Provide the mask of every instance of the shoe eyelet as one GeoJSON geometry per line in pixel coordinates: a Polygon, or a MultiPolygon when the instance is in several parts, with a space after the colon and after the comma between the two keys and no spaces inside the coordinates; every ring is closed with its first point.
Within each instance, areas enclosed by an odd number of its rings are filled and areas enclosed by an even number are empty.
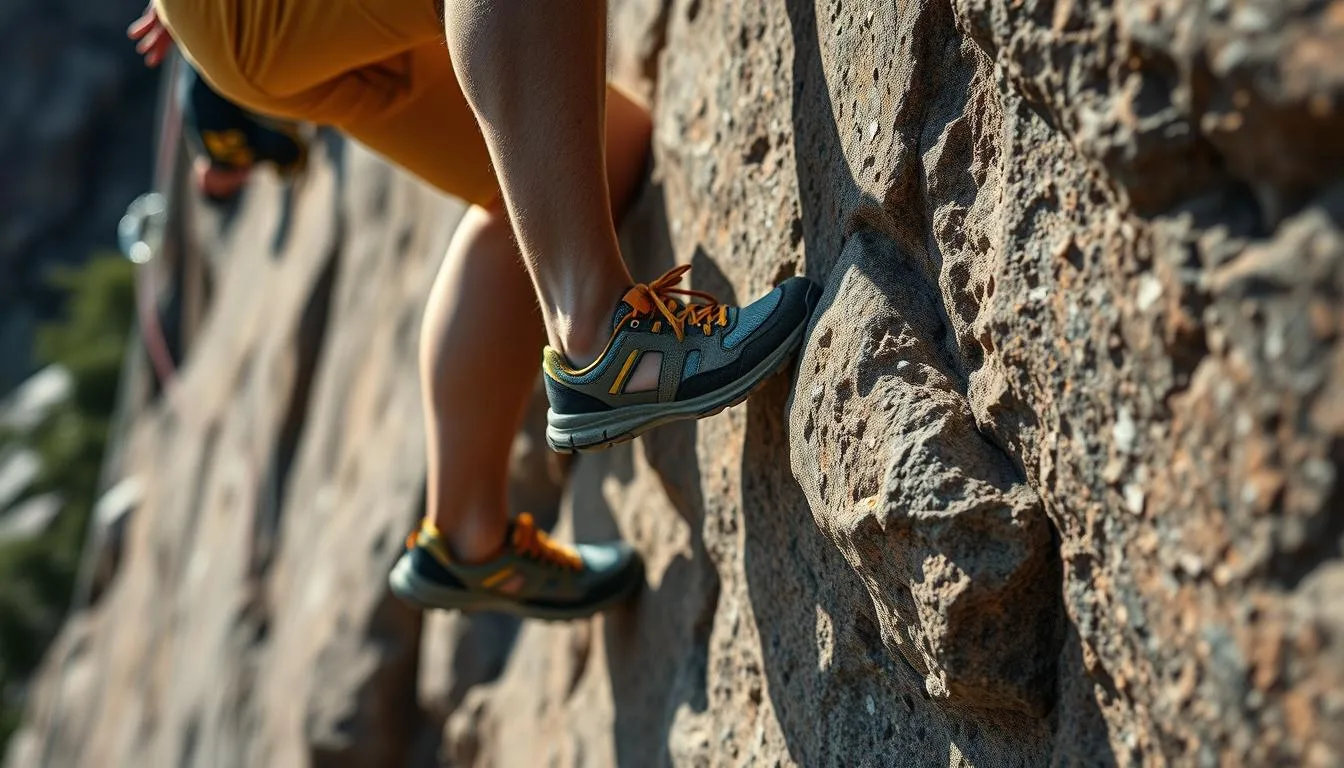
{"type": "Polygon", "coordinates": [[[637,319],[633,319],[630,324],[631,329],[638,330],[640,326],[640,321],[637,319]]]}

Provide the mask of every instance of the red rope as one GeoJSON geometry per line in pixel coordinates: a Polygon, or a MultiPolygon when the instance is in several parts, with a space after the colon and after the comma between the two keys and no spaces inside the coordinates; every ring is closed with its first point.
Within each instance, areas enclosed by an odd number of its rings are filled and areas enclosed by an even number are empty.
{"type": "MultiPolygon", "coordinates": [[[[154,175],[154,190],[161,195],[165,205],[163,219],[166,224],[173,212],[169,208],[174,197],[173,192],[182,124],[182,115],[178,97],[180,57],[172,54],[166,75],[166,82],[157,140],[157,153],[154,175]]],[[[157,254],[150,254],[151,261],[136,266],[136,295],[140,334],[152,367],[162,388],[166,391],[176,374],[176,367],[156,306],[156,286],[152,283],[153,257],[157,254]]]]}

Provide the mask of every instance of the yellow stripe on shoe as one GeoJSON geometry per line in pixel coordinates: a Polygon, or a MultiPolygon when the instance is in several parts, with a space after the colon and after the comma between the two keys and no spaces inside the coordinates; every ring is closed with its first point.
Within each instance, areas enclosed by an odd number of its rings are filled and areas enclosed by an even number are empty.
{"type": "Polygon", "coordinates": [[[441,539],[428,537],[422,535],[420,542],[421,546],[427,551],[442,565],[450,568],[453,564],[452,559],[446,547],[441,539]]]}
{"type": "Polygon", "coordinates": [[[613,382],[609,390],[609,394],[615,395],[620,393],[639,355],[641,350],[636,349],[631,351],[618,375],[613,382]]]}
{"type": "Polygon", "coordinates": [[[452,558],[446,546],[439,530],[430,519],[426,518],[422,522],[420,530],[413,535],[413,541],[428,551],[442,566],[451,567],[453,563],[452,558]]]}
{"type": "Polygon", "coordinates": [[[514,573],[514,569],[511,565],[505,567],[499,571],[483,580],[481,583],[483,587],[492,588],[509,578],[514,573]]]}

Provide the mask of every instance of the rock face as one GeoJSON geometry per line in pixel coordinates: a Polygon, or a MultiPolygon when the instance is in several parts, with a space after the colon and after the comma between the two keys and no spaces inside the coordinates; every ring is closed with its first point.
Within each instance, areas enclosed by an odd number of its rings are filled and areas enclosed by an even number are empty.
{"type": "Polygon", "coordinates": [[[115,250],[115,227],[127,204],[150,185],[157,75],[143,67],[124,33],[126,27],[146,5],[142,0],[121,0],[92,4],[35,0],[20,0],[0,5],[0,71],[5,72],[4,96],[0,100],[0,287],[0,393],[7,392],[34,371],[30,339],[36,323],[53,319],[60,305],[59,296],[45,281],[52,266],[79,264],[96,250],[115,250]]]}
{"type": "Polygon", "coordinates": [[[547,459],[527,432],[518,437],[518,498],[536,510],[559,505],[559,535],[591,540],[620,532],[649,558],[649,586],[634,603],[590,622],[520,626],[494,617],[416,616],[388,598],[381,581],[418,509],[423,462],[413,352],[419,310],[454,208],[354,149],[317,168],[274,259],[272,188],[261,183],[237,219],[205,339],[166,404],[140,417],[128,470],[152,478],[129,532],[118,580],[54,647],[14,764],[51,749],[55,764],[330,765],[570,765],[1338,765],[1344,757],[1344,229],[1344,3],[1300,0],[1225,3],[963,0],[737,3],[720,0],[631,0],[613,9],[614,72],[656,102],[654,177],[623,228],[623,245],[638,276],[689,261],[696,288],[742,300],[797,272],[827,285],[794,374],[774,380],[742,407],[562,466],[547,459]]]}
{"type": "Polygon", "coordinates": [[[822,532],[837,544],[870,592],[886,648],[905,659],[925,678],[924,688],[932,698],[968,708],[1011,708],[1039,716],[1049,711],[1059,645],[1059,574],[1041,501],[1002,450],[979,432],[967,398],[961,364],[943,348],[945,316],[934,299],[937,287],[883,240],[861,232],[850,239],[827,294],[795,387],[791,440],[794,470],[822,532]]]}

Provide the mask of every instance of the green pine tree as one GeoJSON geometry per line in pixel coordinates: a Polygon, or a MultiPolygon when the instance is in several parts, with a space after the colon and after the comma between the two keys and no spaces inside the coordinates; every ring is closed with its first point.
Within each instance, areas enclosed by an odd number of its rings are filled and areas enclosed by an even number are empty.
{"type": "Polygon", "coordinates": [[[133,265],[117,255],[96,255],[81,268],[59,270],[52,282],[67,293],[63,319],[39,329],[36,347],[41,362],[63,366],[73,375],[73,396],[52,411],[42,423],[26,434],[0,435],[0,448],[19,447],[37,451],[43,467],[29,494],[57,493],[65,503],[51,528],[35,538],[0,545],[0,755],[20,720],[23,703],[22,691],[68,611],[86,528],[94,503],[113,410],[115,406],[122,359],[135,311],[133,265]]]}

